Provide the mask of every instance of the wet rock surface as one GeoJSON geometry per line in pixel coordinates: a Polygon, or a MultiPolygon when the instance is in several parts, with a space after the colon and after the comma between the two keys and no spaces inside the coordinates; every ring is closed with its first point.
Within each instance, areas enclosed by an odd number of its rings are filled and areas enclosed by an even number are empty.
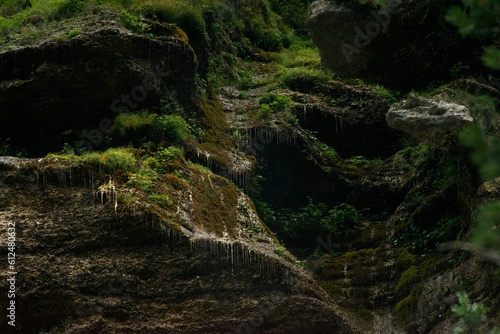
{"type": "MultiPolygon", "coordinates": [[[[239,223],[226,227],[226,233],[219,234],[200,225],[190,208],[198,208],[197,203],[180,202],[177,217],[180,224],[173,228],[174,215],[167,221],[160,221],[146,214],[131,211],[119,205],[116,212],[112,202],[102,205],[89,186],[77,185],[78,173],[73,176],[73,185],[37,180],[34,170],[21,171],[10,169],[1,171],[0,218],[3,236],[8,223],[15,223],[17,236],[17,332],[39,332],[57,328],[67,333],[139,332],[158,333],[212,333],[257,330],[267,333],[309,333],[342,332],[354,333],[324,292],[304,273],[293,265],[288,258],[276,255],[273,250],[277,244],[256,215],[253,208],[242,193],[233,209],[239,223]]],[[[214,175],[213,187],[225,187],[214,175]]],[[[3,333],[9,329],[3,318],[0,323],[3,333]]],[[[6,257],[6,248],[2,248],[2,254],[6,257]]],[[[4,285],[0,293],[6,294],[4,285]]]]}

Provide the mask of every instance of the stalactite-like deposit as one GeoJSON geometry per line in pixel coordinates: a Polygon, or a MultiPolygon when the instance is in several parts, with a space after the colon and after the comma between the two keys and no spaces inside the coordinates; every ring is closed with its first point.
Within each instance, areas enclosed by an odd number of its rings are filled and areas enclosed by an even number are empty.
{"type": "Polygon", "coordinates": [[[197,149],[196,152],[197,160],[200,161],[201,164],[205,165],[208,169],[212,170],[213,160],[211,157],[210,153],[197,149]]]}
{"type": "Polygon", "coordinates": [[[118,204],[116,188],[113,180],[110,178],[108,182],[100,186],[99,187],[97,191],[96,190],[95,195],[100,201],[101,205],[103,205],[110,201],[112,201],[114,206],[115,212],[116,212],[118,204]]]}
{"type": "Polygon", "coordinates": [[[261,274],[265,273],[275,275],[279,266],[278,260],[264,254],[251,249],[248,245],[240,241],[230,241],[213,238],[194,238],[189,241],[191,251],[195,253],[208,253],[215,256],[218,262],[222,263],[226,263],[230,265],[233,273],[235,267],[242,266],[248,267],[251,266],[258,266],[260,275],[261,274]]]}

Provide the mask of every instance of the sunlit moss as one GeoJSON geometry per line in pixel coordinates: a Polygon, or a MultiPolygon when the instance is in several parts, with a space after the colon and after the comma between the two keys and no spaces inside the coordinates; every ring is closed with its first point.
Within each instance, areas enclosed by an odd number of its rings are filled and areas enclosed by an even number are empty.
{"type": "Polygon", "coordinates": [[[82,156],[77,159],[86,164],[93,165],[111,172],[115,171],[119,169],[130,171],[137,169],[137,160],[135,156],[131,150],[126,148],[111,148],[103,152],[93,152],[82,156]]]}

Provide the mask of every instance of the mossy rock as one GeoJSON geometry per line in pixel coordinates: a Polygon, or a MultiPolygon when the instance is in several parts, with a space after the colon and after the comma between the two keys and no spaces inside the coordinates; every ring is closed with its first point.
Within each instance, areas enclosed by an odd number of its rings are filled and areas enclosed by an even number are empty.
{"type": "Polygon", "coordinates": [[[408,252],[408,250],[405,246],[404,248],[399,248],[397,251],[398,256],[397,254],[396,264],[400,267],[404,269],[406,269],[416,263],[417,257],[414,255],[408,252]]]}
{"type": "Polygon", "coordinates": [[[407,324],[408,320],[412,318],[416,311],[416,307],[417,299],[415,296],[410,295],[398,302],[395,308],[396,319],[399,323],[403,324],[407,324]]]}
{"type": "Polygon", "coordinates": [[[410,292],[414,285],[419,281],[420,277],[420,272],[418,267],[413,265],[409,268],[402,274],[398,283],[394,291],[398,295],[403,296],[410,292]]]}

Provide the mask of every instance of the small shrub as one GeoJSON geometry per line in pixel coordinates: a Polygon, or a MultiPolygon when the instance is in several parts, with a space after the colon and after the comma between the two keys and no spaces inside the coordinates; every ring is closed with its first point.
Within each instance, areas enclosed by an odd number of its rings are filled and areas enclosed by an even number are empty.
{"type": "Polygon", "coordinates": [[[272,111],[271,107],[267,104],[262,104],[258,112],[257,117],[262,120],[267,120],[269,119],[272,112],[272,111]]]}
{"type": "MultiPolygon", "coordinates": [[[[484,305],[479,303],[471,303],[471,302],[466,292],[458,292],[457,295],[459,304],[452,306],[452,311],[459,317],[459,321],[455,328],[453,332],[455,334],[472,334],[479,333],[481,325],[485,322],[486,318],[486,309],[484,305]]],[[[490,334],[498,334],[500,331],[497,327],[491,330],[490,334]]]]}
{"type": "Polygon", "coordinates": [[[123,9],[119,17],[119,21],[123,24],[125,28],[133,32],[138,33],[146,33],[150,30],[150,26],[142,21],[141,18],[128,12],[124,10],[123,9]]]}
{"type": "Polygon", "coordinates": [[[183,162],[184,160],[184,152],[181,148],[173,146],[169,146],[171,147],[160,149],[155,155],[156,159],[163,162],[171,162],[176,161],[183,162]]]}
{"type": "Polygon", "coordinates": [[[212,171],[207,167],[203,165],[192,163],[188,164],[195,170],[201,173],[206,174],[212,174],[212,171]]]}
{"type": "Polygon", "coordinates": [[[464,65],[462,62],[458,62],[454,64],[450,70],[450,74],[453,79],[457,79],[464,76],[465,74],[469,69],[469,67],[464,65]]]}
{"type": "Polygon", "coordinates": [[[31,7],[31,5],[30,1],[22,0],[3,0],[1,5],[0,3],[0,16],[4,17],[8,17],[16,14],[21,12],[25,9],[31,7]]]}
{"type": "Polygon", "coordinates": [[[362,220],[360,213],[351,205],[343,203],[330,209],[325,203],[314,203],[310,197],[309,204],[298,211],[300,212],[294,212],[288,209],[284,209],[272,213],[273,219],[278,225],[277,229],[288,235],[307,233],[330,233],[336,237],[347,237],[357,229],[362,220]]]}
{"type": "Polygon", "coordinates": [[[341,95],[343,96],[336,97],[336,98],[331,100],[329,104],[334,107],[341,107],[346,106],[349,102],[349,97],[346,95],[341,95]]]}
{"type": "Polygon", "coordinates": [[[291,0],[287,1],[277,0],[270,0],[269,3],[273,11],[280,14],[284,21],[284,23],[288,25],[294,29],[298,33],[303,37],[307,37],[307,27],[306,25],[308,17],[308,9],[313,0],[291,0]]]}
{"type": "Polygon", "coordinates": [[[284,113],[285,117],[285,121],[289,124],[294,125],[298,125],[298,121],[299,123],[297,116],[294,114],[289,110],[288,110],[284,113]]]}
{"type": "Polygon", "coordinates": [[[73,153],[69,152],[67,153],[50,153],[46,155],[46,158],[51,159],[55,159],[73,161],[78,161],[79,157],[73,153]]]}
{"type": "Polygon", "coordinates": [[[155,170],[159,167],[160,163],[156,158],[149,156],[144,158],[143,157],[142,163],[148,167],[154,170],[155,170]]]}
{"type": "Polygon", "coordinates": [[[285,96],[281,96],[271,92],[265,94],[260,98],[259,103],[260,105],[267,104],[273,111],[278,112],[283,112],[287,111],[290,107],[290,98],[285,96]]]}
{"type": "Polygon", "coordinates": [[[415,172],[427,159],[430,148],[427,144],[421,143],[416,146],[408,146],[401,150],[397,152],[394,156],[392,161],[396,165],[400,166],[402,165],[404,169],[415,172]]]}
{"type": "Polygon", "coordinates": [[[60,43],[64,42],[68,40],[68,36],[65,34],[60,34],[55,36],[54,37],[54,41],[58,43],[60,43]]]}
{"type": "Polygon", "coordinates": [[[77,37],[83,33],[84,32],[80,29],[74,29],[70,31],[69,31],[67,35],[69,39],[77,37]]]}
{"type": "Polygon", "coordinates": [[[398,250],[398,256],[396,262],[397,265],[404,268],[407,268],[414,264],[415,264],[417,257],[414,255],[408,252],[407,248],[401,248],[399,249],[398,250]]]}
{"type": "Polygon", "coordinates": [[[153,188],[153,182],[150,178],[137,174],[133,174],[129,176],[128,184],[146,193],[152,192],[153,188]]]}
{"type": "Polygon", "coordinates": [[[500,251],[500,231],[497,224],[500,222],[500,201],[490,203],[481,205],[478,210],[477,216],[478,220],[478,226],[473,231],[471,237],[471,242],[479,246],[500,251]]]}
{"type": "Polygon", "coordinates": [[[180,144],[186,139],[189,134],[189,126],[185,120],[181,116],[167,115],[161,115],[156,118],[153,125],[158,131],[162,136],[171,142],[180,144]]]}
{"type": "Polygon", "coordinates": [[[338,156],[338,153],[333,149],[327,149],[323,151],[323,155],[328,159],[333,159],[338,156]]]}

